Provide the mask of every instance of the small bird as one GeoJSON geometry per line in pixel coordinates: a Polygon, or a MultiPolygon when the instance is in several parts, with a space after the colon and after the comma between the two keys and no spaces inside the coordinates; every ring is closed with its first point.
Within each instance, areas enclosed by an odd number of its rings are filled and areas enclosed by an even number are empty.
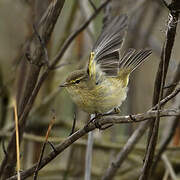
{"type": "Polygon", "coordinates": [[[108,112],[114,109],[118,110],[122,103],[126,98],[127,96],[129,77],[131,73],[143,63],[152,52],[150,49],[142,49],[140,50],[130,49],[122,55],[120,55],[120,50],[123,43],[124,38],[127,28],[127,23],[128,17],[124,14],[114,18],[105,28],[100,35],[94,46],[90,55],[87,68],[83,70],[77,70],[71,73],[68,76],[64,84],[60,85],[60,87],[65,87],[71,96],[73,100],[81,109],[90,114],[103,114],[108,112]]]}

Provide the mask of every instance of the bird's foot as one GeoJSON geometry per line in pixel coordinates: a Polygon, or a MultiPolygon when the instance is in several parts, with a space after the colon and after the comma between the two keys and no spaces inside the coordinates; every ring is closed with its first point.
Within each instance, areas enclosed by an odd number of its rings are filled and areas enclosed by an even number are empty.
{"type": "Polygon", "coordinates": [[[115,107],[114,110],[115,113],[118,114],[121,112],[120,107],[115,107]]]}

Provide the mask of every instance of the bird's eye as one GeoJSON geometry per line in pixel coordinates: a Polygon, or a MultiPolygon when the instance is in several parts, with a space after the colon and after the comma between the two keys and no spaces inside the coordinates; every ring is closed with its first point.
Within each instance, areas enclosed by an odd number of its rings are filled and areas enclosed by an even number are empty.
{"type": "Polygon", "coordinates": [[[80,83],[80,80],[76,80],[75,83],[76,84],[80,83]]]}

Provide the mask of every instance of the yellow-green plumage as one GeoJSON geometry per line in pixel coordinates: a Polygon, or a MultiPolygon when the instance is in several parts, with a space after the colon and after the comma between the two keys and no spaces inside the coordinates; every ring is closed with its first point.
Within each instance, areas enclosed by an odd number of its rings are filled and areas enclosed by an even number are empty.
{"type": "Polygon", "coordinates": [[[115,108],[119,107],[126,98],[127,94],[129,78],[130,73],[132,72],[144,62],[147,57],[151,54],[151,50],[137,50],[131,49],[121,57],[120,57],[119,53],[123,40],[125,32],[127,28],[127,15],[122,15],[115,18],[107,27],[101,34],[94,46],[93,51],[91,52],[88,65],[87,70],[79,70],[74,72],[70,74],[63,85],[67,90],[76,104],[85,111],[92,114],[97,113],[105,113],[115,108]]]}
{"type": "MultiPolygon", "coordinates": [[[[97,85],[96,84],[96,83],[89,78],[85,78],[85,80],[81,80],[81,82],[80,83],[67,86],[67,90],[76,104],[85,111],[92,114],[93,113],[103,113],[107,112],[116,107],[120,106],[123,101],[125,100],[127,92],[127,84],[128,78],[124,79],[112,77],[108,77],[103,79],[102,82],[97,85]]],[[[82,73],[86,74],[86,71],[75,71],[76,75],[82,75],[82,73]]]]}

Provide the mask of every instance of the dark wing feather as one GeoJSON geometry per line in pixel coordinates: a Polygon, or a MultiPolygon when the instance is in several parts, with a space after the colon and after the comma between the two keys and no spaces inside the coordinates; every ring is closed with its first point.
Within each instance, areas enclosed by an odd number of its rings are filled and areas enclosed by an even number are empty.
{"type": "Polygon", "coordinates": [[[127,15],[122,15],[114,18],[107,26],[103,31],[96,42],[92,50],[92,52],[95,54],[90,58],[88,68],[88,72],[96,78],[98,73],[100,75],[104,73],[108,76],[116,76],[118,71],[119,65],[119,51],[122,45],[126,29],[127,29],[127,15]]]}
{"type": "Polygon", "coordinates": [[[119,53],[119,51],[122,45],[124,37],[125,32],[127,28],[127,15],[122,15],[115,18],[114,18],[110,24],[108,24],[99,37],[93,48],[89,61],[88,68],[88,74],[96,80],[96,83],[104,74],[107,76],[118,76],[120,77],[124,73],[128,75],[141,65],[152,52],[148,49],[144,49],[140,50],[130,49],[120,58],[119,53]]]}

